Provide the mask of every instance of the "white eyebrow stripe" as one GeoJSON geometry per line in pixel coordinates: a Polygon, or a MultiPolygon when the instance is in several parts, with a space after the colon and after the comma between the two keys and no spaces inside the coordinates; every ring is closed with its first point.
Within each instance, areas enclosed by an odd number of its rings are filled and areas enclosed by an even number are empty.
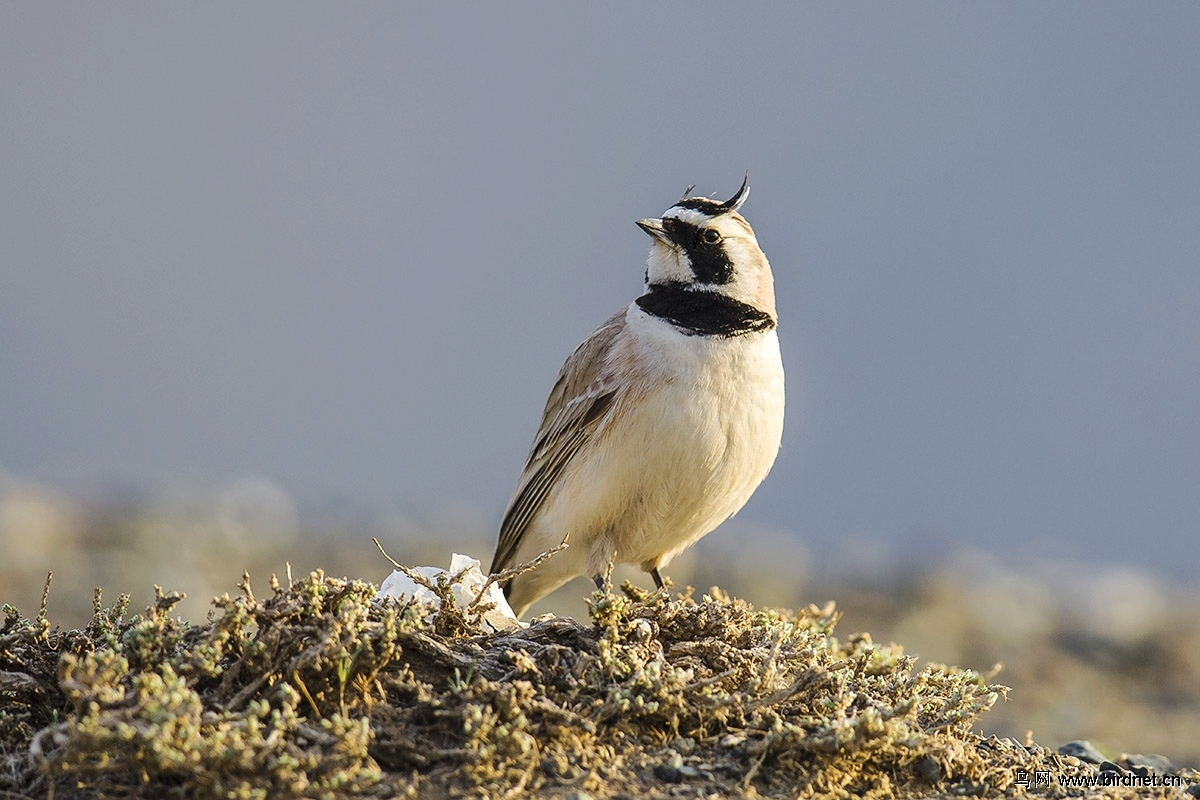
{"type": "Polygon", "coordinates": [[[673,206],[664,213],[664,217],[672,217],[691,224],[702,227],[712,222],[715,218],[693,209],[682,208],[678,206],[673,206]]]}

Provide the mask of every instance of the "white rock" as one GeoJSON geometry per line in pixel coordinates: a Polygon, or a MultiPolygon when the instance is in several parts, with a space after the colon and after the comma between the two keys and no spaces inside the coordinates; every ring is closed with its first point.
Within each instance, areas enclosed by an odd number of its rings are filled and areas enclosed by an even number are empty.
{"type": "MultiPolygon", "coordinates": [[[[420,576],[432,584],[436,584],[440,575],[459,576],[458,580],[451,584],[451,591],[457,607],[464,610],[477,598],[488,577],[482,573],[480,561],[458,553],[452,556],[449,570],[426,566],[409,568],[410,572],[420,576]]],[[[403,600],[411,597],[436,609],[440,602],[438,596],[428,588],[419,584],[403,572],[398,570],[391,573],[382,583],[376,599],[381,602],[388,599],[403,600]]],[[[482,621],[496,631],[505,631],[527,626],[520,622],[506,600],[499,585],[494,583],[484,593],[483,601],[495,606],[482,615],[482,621]]]]}

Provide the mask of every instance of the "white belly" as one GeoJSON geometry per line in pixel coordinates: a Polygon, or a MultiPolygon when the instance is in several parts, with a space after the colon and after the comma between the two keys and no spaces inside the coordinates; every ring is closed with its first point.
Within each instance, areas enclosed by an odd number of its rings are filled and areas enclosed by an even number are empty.
{"type": "Polygon", "coordinates": [[[532,525],[538,532],[526,541],[556,544],[568,532],[571,547],[528,576],[544,586],[556,586],[577,575],[600,575],[610,561],[639,564],[646,569],[662,566],[741,508],[771,469],[780,445],[784,412],[784,378],[777,337],[774,330],[724,339],[682,335],[666,323],[633,308],[627,318],[636,348],[637,382],[645,391],[627,393],[616,407],[608,429],[576,454],[532,525]]]}

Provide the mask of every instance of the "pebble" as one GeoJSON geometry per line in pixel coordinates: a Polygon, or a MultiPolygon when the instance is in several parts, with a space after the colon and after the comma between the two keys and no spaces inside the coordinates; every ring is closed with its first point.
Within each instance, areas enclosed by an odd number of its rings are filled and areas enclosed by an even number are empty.
{"type": "Polygon", "coordinates": [[[639,618],[633,625],[630,634],[630,638],[634,641],[640,643],[644,643],[650,640],[655,634],[654,626],[647,620],[643,618],[639,618]]]}
{"type": "Polygon", "coordinates": [[[1178,770],[1169,759],[1161,755],[1123,754],[1120,762],[1132,771],[1137,771],[1140,767],[1152,773],[1162,776],[1178,774],[1178,770]]]}
{"type": "Polygon", "coordinates": [[[934,784],[939,783],[943,777],[943,772],[940,766],[935,759],[927,756],[919,760],[915,766],[915,771],[918,776],[927,783],[934,784]]]}
{"type": "Polygon", "coordinates": [[[696,745],[695,739],[690,737],[677,737],[670,745],[671,749],[682,755],[689,755],[695,751],[696,745]]]}
{"type": "Polygon", "coordinates": [[[684,776],[680,769],[663,764],[653,767],[653,773],[655,778],[665,783],[682,783],[684,776]]]}
{"type": "Polygon", "coordinates": [[[653,768],[653,774],[659,780],[666,783],[679,783],[683,781],[685,776],[682,769],[683,765],[683,760],[681,755],[677,752],[670,752],[664,762],[653,768]]]}
{"type": "Polygon", "coordinates": [[[1089,741],[1085,740],[1074,740],[1064,744],[1057,749],[1058,753],[1063,755],[1076,757],[1082,761],[1095,764],[1100,764],[1106,760],[1102,753],[1089,741]]]}
{"type": "Polygon", "coordinates": [[[743,734],[731,734],[724,735],[720,740],[719,743],[720,748],[728,749],[736,747],[742,744],[746,741],[746,736],[743,734]]]}

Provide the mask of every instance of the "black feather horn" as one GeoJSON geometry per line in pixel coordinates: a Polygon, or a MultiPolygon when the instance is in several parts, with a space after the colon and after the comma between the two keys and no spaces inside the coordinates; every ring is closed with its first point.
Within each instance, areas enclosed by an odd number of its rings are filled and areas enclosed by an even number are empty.
{"type": "Polygon", "coordinates": [[[720,205],[721,212],[725,213],[737,211],[749,196],[749,192],[748,173],[746,173],[743,183],[737,193],[731,198],[720,205]]]}

